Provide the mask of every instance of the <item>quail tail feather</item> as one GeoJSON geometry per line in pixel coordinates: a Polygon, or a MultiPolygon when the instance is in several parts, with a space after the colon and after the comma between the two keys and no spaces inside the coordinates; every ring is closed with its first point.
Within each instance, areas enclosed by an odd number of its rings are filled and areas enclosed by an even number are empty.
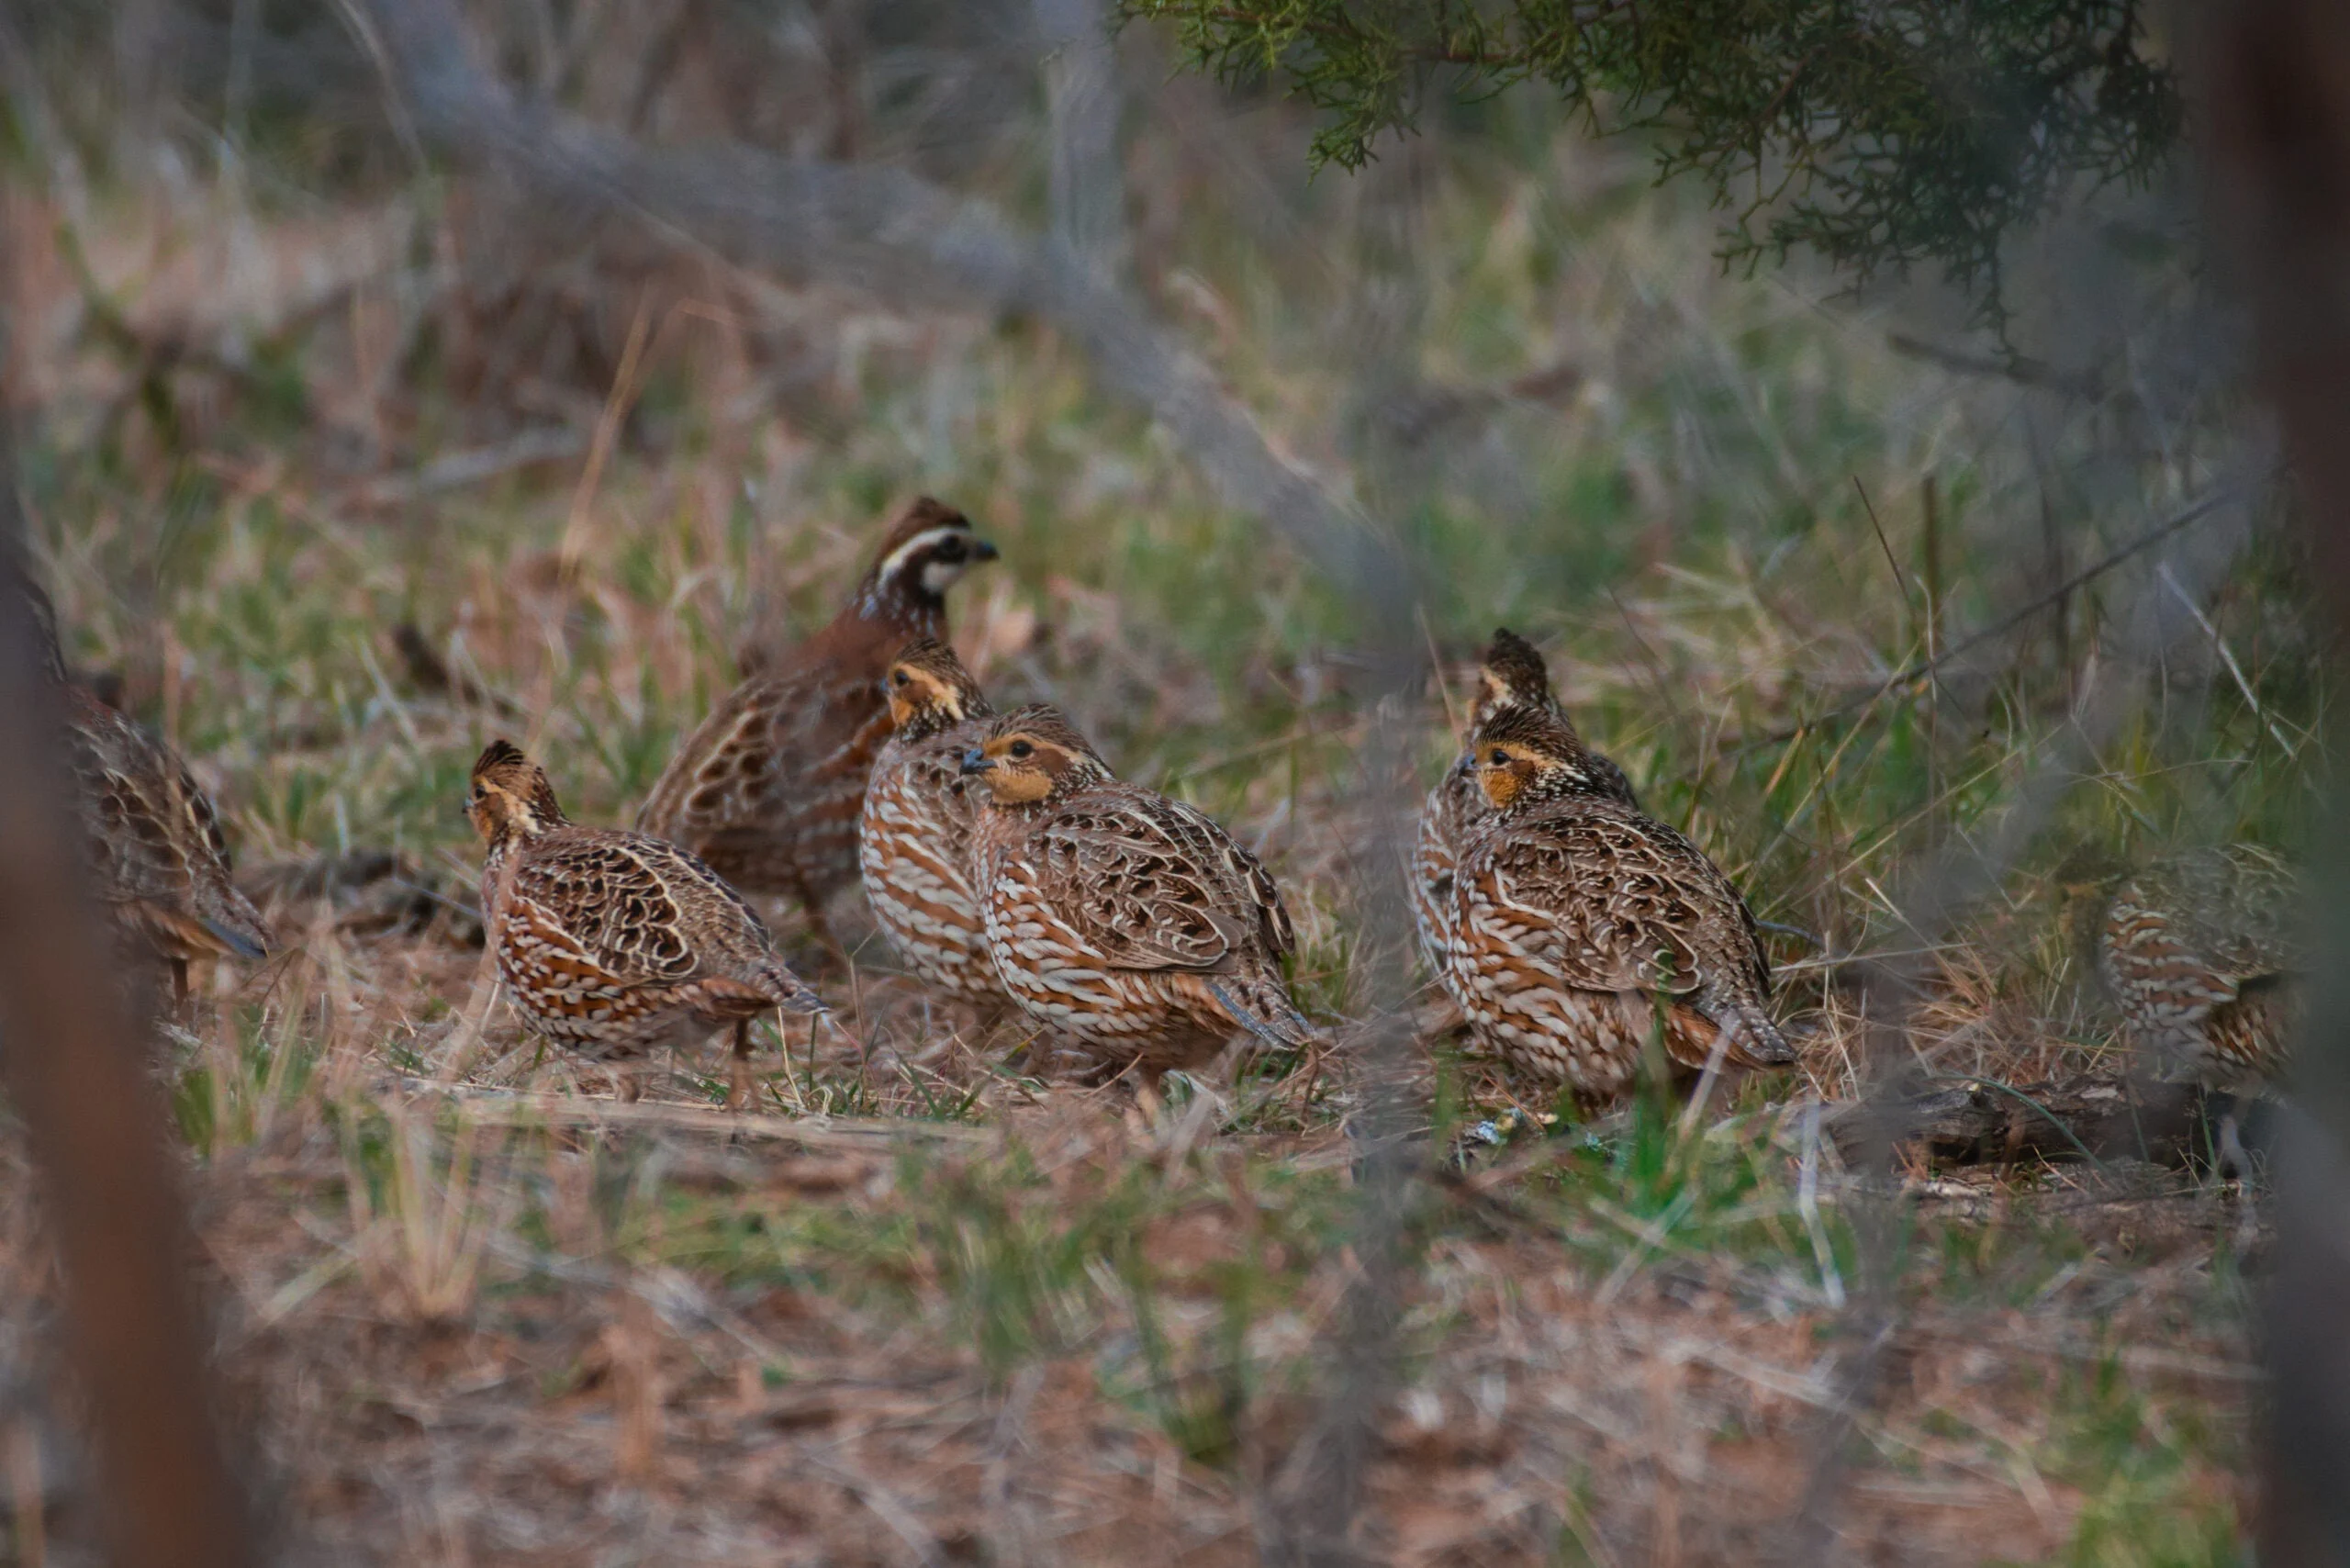
{"type": "Polygon", "coordinates": [[[1729,1059],[1750,1067],[1777,1067],[1796,1064],[1799,1056],[1763,1008],[1750,1002],[1733,1003],[1720,1022],[1731,1036],[1726,1053],[1729,1059]]]}
{"type": "Polygon", "coordinates": [[[224,949],[250,961],[265,958],[274,942],[274,934],[257,909],[241,890],[230,886],[208,902],[214,906],[197,916],[207,932],[224,945],[224,949]]]}
{"type": "Polygon", "coordinates": [[[1316,1033],[1310,1022],[1290,1003],[1278,985],[1228,978],[1207,982],[1211,994],[1242,1028],[1268,1044],[1289,1048],[1302,1047],[1312,1042],[1316,1033]]]}
{"type": "Polygon", "coordinates": [[[799,1016],[830,1012],[815,990],[780,962],[772,960],[761,966],[758,979],[767,996],[767,1005],[799,1016]]]}

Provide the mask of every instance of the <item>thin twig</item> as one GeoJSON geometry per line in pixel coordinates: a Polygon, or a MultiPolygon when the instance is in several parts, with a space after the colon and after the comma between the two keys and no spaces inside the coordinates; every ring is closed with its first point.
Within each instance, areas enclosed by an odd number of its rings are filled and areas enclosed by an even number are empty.
{"type": "Polygon", "coordinates": [[[1862,502],[1874,532],[1907,605],[1914,611],[1915,598],[1887,539],[1872,503],[1857,475],[1852,475],[1852,483],[1862,502]]]}
{"type": "Polygon", "coordinates": [[[2268,715],[2222,634],[2195,599],[2187,594],[2165,562],[2157,568],[2157,575],[2205,633],[2255,719],[2263,724],[2288,757],[2298,756],[2299,747],[2288,740],[2274,719],[2268,715]]]}
{"type": "Polygon", "coordinates": [[[2208,518],[2227,504],[2242,499],[2276,476],[2274,469],[2256,477],[2222,486],[2073,576],[1991,626],[1964,639],[1935,658],[1917,663],[1887,677],[1863,694],[1809,715],[1797,724],[1732,746],[1730,755],[1740,755],[1762,747],[1785,744],[1806,729],[1867,709],[1896,690],[1929,678],[1983,645],[2000,639],[2089,583],[2191,525],[2208,518]]]}

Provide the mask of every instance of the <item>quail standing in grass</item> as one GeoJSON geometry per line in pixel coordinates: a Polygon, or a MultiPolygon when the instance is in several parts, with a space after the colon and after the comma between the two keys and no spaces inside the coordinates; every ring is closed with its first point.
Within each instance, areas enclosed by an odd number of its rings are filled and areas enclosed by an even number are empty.
{"type": "MultiPolygon", "coordinates": [[[[1458,766],[1458,758],[1426,798],[1415,842],[1412,879],[1416,924],[1428,963],[1449,991],[1451,972],[1445,958],[1449,946],[1455,867],[1460,846],[1471,832],[1494,813],[1475,772],[1458,766]]],[[[1472,735],[1490,714],[1509,707],[1523,707],[1544,714],[1572,733],[1572,727],[1552,692],[1543,655],[1530,643],[1505,628],[1498,628],[1483,655],[1466,727],[1472,735]]],[[[1586,750],[1585,770],[1597,790],[1637,809],[1637,801],[1628,778],[1614,761],[1586,750]]],[[[1466,999],[1455,993],[1452,1000],[1467,1011],[1466,999]]]]}
{"type": "Polygon", "coordinates": [[[874,761],[859,823],[859,852],[863,884],[878,922],[915,974],[934,989],[994,1012],[1006,1001],[996,974],[969,864],[977,780],[961,771],[964,754],[976,744],[993,711],[972,675],[946,644],[925,637],[901,650],[885,676],[884,691],[894,730],[874,761]]]}
{"type": "Polygon", "coordinates": [[[767,1012],[820,1014],[823,1005],[774,953],[769,935],[753,909],[701,859],[665,840],[637,832],[581,827],[565,819],[543,769],[502,739],[489,744],[473,767],[465,811],[487,846],[482,898],[487,942],[516,1005],[538,1034],[592,1060],[621,1064],[621,1094],[633,1100],[640,1090],[634,1065],[663,1047],[693,1048],[722,1028],[733,1029],[730,1104],[748,1103],[752,1021],[767,1012]]]}
{"type": "Polygon", "coordinates": [[[946,592],[972,566],[998,554],[962,514],[924,497],[890,529],[846,606],[816,635],[769,659],[725,698],[681,746],[638,813],[636,827],[691,849],[744,892],[792,897],[804,907],[817,939],[837,950],[822,913],[827,901],[858,876],[857,824],[872,758],[890,728],[880,683],[890,660],[912,638],[946,636],[946,592]]]}
{"type": "Polygon", "coordinates": [[[1117,780],[1090,744],[1055,710],[1038,705],[990,720],[961,764],[984,791],[973,834],[972,860],[991,958],[1006,994],[1035,1021],[1075,1037],[1117,1067],[1133,1065],[1147,1087],[1168,1070],[1203,1066],[1237,1036],[1249,1035],[1279,1047],[1305,1047],[1314,1033],[1289,996],[1280,966],[1295,946],[1292,924],[1273,880],[1254,857],[1200,811],[1147,789],[1117,780]]]}
{"type": "Polygon", "coordinates": [[[1700,848],[1632,806],[1570,727],[1540,708],[1515,703],[1487,712],[1460,765],[1483,792],[1492,813],[1469,830],[1459,848],[1447,960],[1449,989],[1465,1003],[1474,1034],[1513,1070],[1540,1083],[1567,1089],[1587,1109],[1606,1106],[1633,1087],[1645,1047],[1660,1027],[1666,1058],[1685,1072],[1715,1061],[1744,1070],[1787,1066],[1796,1058],[1770,1014],[1771,977],[1751,915],[1737,889],[1700,848]]]}
{"type": "Polygon", "coordinates": [[[173,749],[68,679],[57,637],[53,609],[45,593],[18,567],[14,570],[41,644],[45,672],[63,698],[68,762],[85,830],[94,888],[125,951],[161,960],[169,967],[175,1006],[186,1002],[190,962],[217,958],[263,958],[275,940],[262,914],[232,880],[230,857],[217,809],[173,749]]]}
{"type": "MultiPolygon", "coordinates": [[[[2126,1042],[2155,1070],[2231,1095],[2256,1094],[2282,1079],[2285,1055],[2303,1010],[2302,887],[2294,867],[2267,849],[2239,844],[2189,850],[2132,870],[2088,853],[2076,855],[2058,874],[2087,929],[2082,933],[2098,980],[2121,1014],[2126,1042]]],[[[2232,1109],[2220,1126],[2222,1159],[2239,1171],[2246,1169],[2232,1109]]]]}

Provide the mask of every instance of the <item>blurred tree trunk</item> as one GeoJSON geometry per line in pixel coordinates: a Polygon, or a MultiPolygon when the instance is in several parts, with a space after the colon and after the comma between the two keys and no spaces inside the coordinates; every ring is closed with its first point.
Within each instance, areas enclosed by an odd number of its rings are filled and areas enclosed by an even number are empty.
{"type": "Polygon", "coordinates": [[[1118,136],[1120,116],[1114,56],[1100,0],[1034,0],[1034,19],[1046,56],[1044,67],[1051,136],[1049,175],[1052,237],[1100,277],[1115,277],[1124,263],[1124,182],[1118,136]]]}
{"type": "MultiPolygon", "coordinates": [[[[2320,588],[2341,629],[2350,629],[2350,6],[2340,0],[2219,0],[2205,6],[2204,88],[2210,109],[2213,228],[2254,316],[2263,390],[2275,410],[2300,487],[2320,588]]],[[[2277,1161],[2277,1237],[2264,1314],[2271,1398],[2265,1423],[2261,1561],[2271,1568],[2350,1563],[2350,803],[2337,786],[2333,824],[2315,857],[2319,928],[2311,1017],[2296,1064],[2296,1104],[2277,1161]]]]}
{"type": "Polygon", "coordinates": [[[252,1561],[242,1491],[223,1458],[208,1400],[205,1342],[185,1267],[190,1242],[165,1137],[165,1119],[121,974],[81,865],[81,834],[61,745],[63,713],[56,690],[40,673],[36,634],[12,576],[24,569],[15,476],[5,424],[0,420],[0,1071],[39,1175],[46,1226],[65,1285],[64,1339],[76,1387],[86,1402],[100,1462],[95,1512],[123,1568],[227,1568],[252,1561]]]}

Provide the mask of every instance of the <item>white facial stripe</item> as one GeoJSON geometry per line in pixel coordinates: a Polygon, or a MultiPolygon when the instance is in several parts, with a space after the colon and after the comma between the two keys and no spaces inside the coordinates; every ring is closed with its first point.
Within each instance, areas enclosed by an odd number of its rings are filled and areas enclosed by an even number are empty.
{"type": "Polygon", "coordinates": [[[902,694],[902,700],[911,704],[927,705],[951,713],[957,709],[957,694],[949,684],[925,672],[910,672],[912,678],[907,686],[898,689],[902,694]]]}
{"type": "Polygon", "coordinates": [[[934,561],[923,567],[920,584],[925,591],[934,596],[943,597],[946,591],[965,574],[968,568],[968,563],[934,561]]]}
{"type": "Polygon", "coordinates": [[[879,577],[885,580],[900,575],[916,556],[942,543],[951,537],[969,541],[970,530],[961,527],[941,526],[924,531],[905,543],[885,558],[879,569],[879,577]]]}

